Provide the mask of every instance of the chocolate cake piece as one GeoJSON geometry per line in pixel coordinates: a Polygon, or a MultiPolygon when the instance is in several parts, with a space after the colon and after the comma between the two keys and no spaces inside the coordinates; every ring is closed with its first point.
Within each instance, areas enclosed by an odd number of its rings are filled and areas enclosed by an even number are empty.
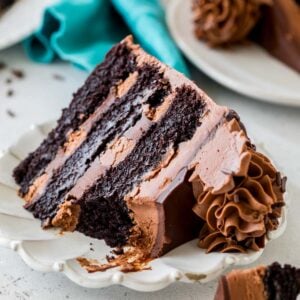
{"type": "Polygon", "coordinates": [[[215,296],[215,300],[250,300],[254,299],[259,300],[296,300],[298,295],[300,294],[300,269],[289,265],[282,266],[278,263],[274,263],[269,266],[261,266],[254,268],[242,270],[234,270],[225,276],[222,276],[219,281],[219,285],[215,296]]]}
{"type": "Polygon", "coordinates": [[[194,27],[195,34],[197,38],[204,41],[211,47],[222,47],[243,42],[247,39],[252,40],[267,50],[271,55],[280,60],[295,70],[300,72],[300,0],[219,0],[215,1],[207,0],[193,0],[192,4],[194,27]]]}
{"type": "Polygon", "coordinates": [[[103,63],[97,67],[74,97],[69,107],[64,110],[56,126],[40,146],[15,169],[14,175],[20,186],[20,193],[26,202],[25,207],[41,220],[44,228],[57,227],[67,231],[77,230],[89,236],[104,240],[111,247],[130,246],[140,251],[144,257],[157,257],[198,236],[201,229],[200,246],[212,251],[244,251],[263,247],[267,232],[277,227],[283,201],[285,181],[267,158],[255,151],[236,113],[215,103],[191,81],[146,53],[128,37],[111,50],[103,63]]]}

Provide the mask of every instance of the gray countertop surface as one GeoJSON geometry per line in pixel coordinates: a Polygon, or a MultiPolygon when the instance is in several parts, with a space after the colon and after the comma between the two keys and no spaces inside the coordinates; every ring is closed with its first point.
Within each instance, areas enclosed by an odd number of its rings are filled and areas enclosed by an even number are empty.
{"type": "MultiPolygon", "coordinates": [[[[267,245],[262,257],[254,264],[269,263],[275,261],[294,264],[300,267],[300,202],[298,198],[300,194],[300,108],[294,108],[268,104],[239,95],[226,89],[209,79],[199,71],[192,69],[192,79],[218,103],[229,106],[237,111],[240,115],[254,141],[267,152],[288,177],[288,197],[293,201],[289,210],[287,230],[283,236],[267,245]]],[[[5,62],[8,67],[0,72],[0,149],[6,149],[23,133],[33,124],[41,123],[58,117],[62,108],[68,105],[72,94],[83,82],[88,74],[60,61],[50,65],[41,65],[33,63],[26,58],[20,45],[0,52],[0,61],[5,62]],[[22,80],[12,76],[10,69],[23,69],[25,76],[22,80]],[[5,83],[8,78],[14,79],[11,83],[5,83]]],[[[149,293],[136,292],[124,287],[116,286],[100,289],[86,289],[76,285],[59,273],[41,273],[30,269],[15,252],[8,249],[0,248],[0,299],[126,299],[212,299],[216,288],[216,282],[211,282],[207,284],[190,284],[176,283],[160,291],[149,293]]]]}

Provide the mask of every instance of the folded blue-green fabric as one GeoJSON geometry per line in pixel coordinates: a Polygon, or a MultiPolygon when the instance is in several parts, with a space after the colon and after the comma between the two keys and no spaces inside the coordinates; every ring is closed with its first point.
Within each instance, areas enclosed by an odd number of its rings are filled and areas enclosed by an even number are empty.
{"type": "Polygon", "coordinates": [[[185,63],[179,51],[171,37],[166,26],[164,16],[164,12],[158,0],[61,0],[46,9],[42,23],[37,32],[27,39],[24,43],[26,51],[30,58],[36,61],[46,63],[50,63],[57,57],[63,60],[68,61],[80,67],[89,71],[102,61],[108,50],[127,35],[132,33],[137,41],[147,51],[169,65],[186,74],[188,73],[185,63]]]}

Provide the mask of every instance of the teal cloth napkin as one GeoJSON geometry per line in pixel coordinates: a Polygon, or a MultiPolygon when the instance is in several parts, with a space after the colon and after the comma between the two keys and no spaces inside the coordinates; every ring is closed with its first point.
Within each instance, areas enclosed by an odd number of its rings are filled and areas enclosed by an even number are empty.
{"type": "Polygon", "coordinates": [[[99,63],[103,60],[108,50],[127,35],[132,33],[137,41],[144,49],[164,62],[181,72],[188,74],[186,65],[178,49],[172,39],[165,24],[164,12],[158,0],[61,0],[49,7],[45,10],[44,17],[41,25],[37,32],[30,37],[24,42],[25,50],[29,57],[36,61],[44,63],[50,63],[57,57],[70,62],[84,69],[90,71],[99,63]]]}

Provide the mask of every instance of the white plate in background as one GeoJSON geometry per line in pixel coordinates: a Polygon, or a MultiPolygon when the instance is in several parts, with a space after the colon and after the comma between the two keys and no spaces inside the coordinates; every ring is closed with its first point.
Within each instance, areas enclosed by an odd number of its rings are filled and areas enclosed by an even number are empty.
{"type": "Polygon", "coordinates": [[[231,47],[230,49],[213,49],[197,39],[194,34],[193,19],[190,0],[185,1],[181,0],[168,1],[167,10],[167,22],[172,35],[179,46],[186,56],[196,67],[221,84],[237,92],[257,99],[279,104],[296,106],[300,106],[300,74],[285,65],[267,53],[264,49],[253,43],[231,47]]]}
{"type": "MultiPolygon", "coordinates": [[[[24,201],[17,196],[17,188],[12,177],[12,169],[45,138],[47,133],[56,123],[50,122],[38,126],[34,126],[25,134],[16,143],[0,156],[0,246],[10,248],[18,253],[27,265],[33,269],[44,272],[60,272],[79,285],[91,288],[99,288],[112,285],[119,284],[138,291],[154,291],[159,290],[176,281],[191,283],[196,281],[204,283],[217,278],[231,266],[245,265],[252,263],[259,258],[263,251],[256,252],[250,251],[246,254],[220,253],[214,253],[206,254],[204,250],[197,247],[197,240],[191,241],[177,248],[160,258],[153,260],[150,264],[152,270],[129,273],[121,273],[117,267],[106,271],[89,274],[78,263],[76,258],[82,256],[100,260],[105,259],[106,255],[110,255],[111,248],[107,247],[103,241],[89,238],[77,232],[61,234],[54,230],[41,230],[40,221],[33,218],[31,214],[22,208],[24,201]]],[[[277,238],[283,233],[286,227],[286,208],[284,208],[278,229],[268,236],[269,240],[277,238]]]]}
{"type": "Polygon", "coordinates": [[[54,0],[17,0],[17,2],[7,9],[4,13],[0,15],[0,50],[8,47],[21,41],[27,37],[35,31],[38,27],[40,25],[45,7],[54,2],[54,0]]]}

